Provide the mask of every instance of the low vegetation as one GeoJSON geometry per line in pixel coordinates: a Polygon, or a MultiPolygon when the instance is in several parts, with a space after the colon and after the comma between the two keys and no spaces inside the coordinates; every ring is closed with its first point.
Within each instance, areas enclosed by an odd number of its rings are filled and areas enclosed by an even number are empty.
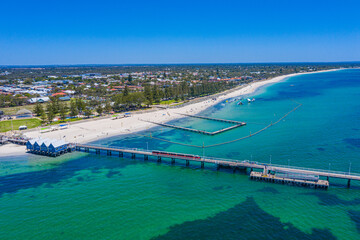
{"type": "Polygon", "coordinates": [[[29,129],[37,127],[41,125],[41,120],[36,118],[31,118],[33,119],[26,119],[12,120],[0,121],[0,132],[4,132],[12,130],[19,130],[19,126],[23,126],[24,125],[28,127],[29,129]]]}

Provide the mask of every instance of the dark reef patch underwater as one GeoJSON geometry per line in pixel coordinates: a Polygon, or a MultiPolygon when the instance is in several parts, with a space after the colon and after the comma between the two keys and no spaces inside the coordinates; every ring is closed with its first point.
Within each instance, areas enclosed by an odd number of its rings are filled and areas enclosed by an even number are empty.
{"type": "Polygon", "coordinates": [[[316,240],[321,240],[325,239],[329,240],[336,239],[328,229],[313,229],[311,234],[307,234],[294,227],[292,224],[286,223],[281,223],[279,219],[263,211],[256,203],[252,197],[248,197],[246,201],[231,208],[224,212],[221,212],[212,217],[202,220],[197,220],[184,223],[170,227],[169,232],[161,236],[153,238],[157,240],[163,240],[202,239],[243,239],[241,240],[265,239],[290,240],[288,239],[299,240],[309,239],[316,240]]]}

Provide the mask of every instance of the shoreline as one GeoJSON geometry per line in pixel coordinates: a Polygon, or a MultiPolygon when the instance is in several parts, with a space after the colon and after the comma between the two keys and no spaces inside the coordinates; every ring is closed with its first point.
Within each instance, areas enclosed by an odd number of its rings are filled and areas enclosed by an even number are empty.
{"type": "MultiPolygon", "coordinates": [[[[198,99],[191,103],[177,108],[158,109],[141,112],[130,112],[133,116],[114,120],[110,118],[105,118],[70,124],[68,129],[61,130],[45,133],[41,133],[39,128],[28,131],[24,134],[28,137],[33,138],[42,137],[40,138],[61,139],[69,142],[80,143],[88,143],[97,140],[139,132],[158,126],[141,120],[147,120],[155,122],[164,123],[185,117],[176,113],[187,114],[196,114],[225,100],[231,98],[255,93],[259,88],[264,87],[287,80],[288,78],[300,75],[342,70],[340,69],[332,69],[321,71],[301,73],[295,73],[276,77],[236,87],[236,88],[212,95],[203,99],[198,99]]],[[[15,144],[8,144],[0,147],[0,157],[11,156],[25,154],[25,146],[12,146],[15,144]],[[24,148],[24,151],[19,150],[24,148]]]]}

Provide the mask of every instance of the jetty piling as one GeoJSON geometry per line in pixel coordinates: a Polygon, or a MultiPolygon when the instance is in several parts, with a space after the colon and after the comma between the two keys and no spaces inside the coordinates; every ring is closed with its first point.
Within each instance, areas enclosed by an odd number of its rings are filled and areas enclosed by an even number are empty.
{"type": "MultiPolygon", "coordinates": [[[[169,153],[170,156],[163,156],[171,159],[171,164],[175,164],[175,160],[185,160],[187,166],[189,166],[191,161],[194,162],[200,162],[201,168],[205,168],[205,163],[215,165],[217,170],[221,168],[225,168],[232,169],[233,173],[238,169],[245,170],[250,169],[250,178],[253,179],[285,184],[292,184],[304,186],[312,186],[316,188],[329,188],[329,177],[334,178],[347,180],[347,187],[351,187],[351,180],[360,181],[360,173],[356,173],[333,171],[321,169],[314,169],[280,165],[273,164],[269,165],[265,163],[261,163],[247,160],[242,161],[230,159],[203,157],[189,154],[173,153],[169,153]],[[277,176],[277,172],[284,173],[314,176],[318,176],[317,180],[302,179],[277,176]],[[253,171],[254,169],[262,170],[260,172],[253,171]],[[326,180],[319,179],[321,177],[326,178],[326,180]],[[271,173],[276,171],[276,174],[271,173]]],[[[117,152],[119,157],[123,157],[125,153],[130,153],[132,159],[135,159],[136,155],[144,155],[144,160],[148,160],[152,156],[157,157],[157,161],[160,163],[162,159],[158,151],[145,150],[130,148],[117,148],[91,145],[87,144],[65,143],[58,140],[55,142],[33,139],[11,139],[5,139],[17,144],[26,145],[28,152],[38,154],[55,157],[68,152],[77,151],[92,152],[98,154],[102,151],[106,151],[107,155],[111,156],[113,152],[117,152]],[[47,147],[45,150],[43,146],[47,147]]],[[[160,152],[163,154],[168,154],[167,152],[160,152]]]]}
{"type": "MultiPolygon", "coordinates": [[[[191,155],[184,155],[180,154],[177,156],[169,156],[171,164],[175,164],[175,160],[185,160],[185,165],[190,167],[190,162],[200,162],[201,168],[205,168],[205,163],[215,165],[217,170],[221,168],[227,168],[235,172],[240,169],[246,171],[246,168],[250,170],[250,179],[263,180],[269,182],[273,182],[285,184],[289,184],[303,186],[310,186],[318,188],[323,188],[330,181],[319,179],[317,183],[313,181],[305,180],[302,182],[298,179],[293,179],[289,178],[281,180],[279,177],[273,177],[270,172],[284,171],[295,174],[312,175],[316,175],[328,179],[330,178],[347,179],[347,186],[350,186],[351,180],[355,180],[360,181],[360,174],[353,173],[332,171],[319,169],[312,169],[289,166],[278,165],[272,164],[270,167],[268,164],[245,160],[246,161],[241,161],[237,160],[205,157],[205,156],[196,158],[191,155]],[[253,171],[254,169],[262,170],[260,172],[253,171]]],[[[109,150],[110,152],[129,153],[131,154],[131,158],[135,158],[135,155],[143,155],[147,161],[151,156],[156,157],[159,164],[164,156],[159,156],[150,150],[119,148],[95,146],[80,144],[76,144],[75,150],[80,151],[83,149],[90,149],[109,150]]]]}

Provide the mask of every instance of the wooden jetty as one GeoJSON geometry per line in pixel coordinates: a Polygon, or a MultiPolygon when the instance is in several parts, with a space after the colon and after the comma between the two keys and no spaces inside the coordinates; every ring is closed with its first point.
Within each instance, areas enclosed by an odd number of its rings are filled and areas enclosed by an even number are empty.
{"type": "Polygon", "coordinates": [[[189,117],[198,118],[202,119],[215,121],[229,123],[244,126],[242,125],[246,125],[246,123],[244,122],[232,120],[222,119],[208,117],[204,116],[194,115],[188,114],[178,113],[176,114],[183,115],[189,117]]]}
{"type": "Polygon", "coordinates": [[[27,138],[17,137],[1,136],[0,141],[1,144],[11,143],[19,145],[26,145],[26,143],[29,139],[27,138]]]}
{"type": "MultiPolygon", "coordinates": [[[[360,181],[360,174],[354,173],[348,173],[336,171],[331,171],[319,169],[315,169],[278,165],[271,165],[264,163],[255,162],[246,160],[242,161],[230,159],[226,159],[205,157],[201,157],[194,155],[187,155],[168,152],[168,156],[161,155],[161,156],[155,153],[157,151],[141,150],[142,149],[119,148],[99,146],[84,144],[75,144],[75,150],[80,151],[100,153],[105,151],[109,155],[118,154],[119,157],[124,157],[124,153],[131,154],[131,158],[135,159],[137,154],[143,156],[146,161],[151,157],[156,157],[158,162],[161,162],[162,158],[167,158],[171,159],[171,163],[174,164],[176,160],[186,160],[186,166],[190,166],[190,162],[196,162],[201,163],[201,168],[204,168],[205,164],[217,165],[217,169],[224,168],[228,168],[233,170],[234,173],[237,170],[245,170],[250,169],[252,173],[255,168],[263,172],[270,171],[285,171],[291,173],[298,174],[315,175],[326,178],[326,181],[329,181],[329,178],[335,178],[347,180],[347,186],[350,187],[350,181],[353,180],[360,181]]],[[[323,185],[326,183],[320,183],[323,185]]]]}
{"type": "Polygon", "coordinates": [[[252,171],[250,174],[250,178],[254,180],[258,180],[275,183],[293,185],[309,187],[325,189],[328,189],[329,185],[329,181],[320,179],[316,181],[299,179],[289,178],[279,177],[274,174],[265,174],[261,172],[252,171]]]}
{"type": "Polygon", "coordinates": [[[231,126],[227,128],[222,129],[212,132],[210,132],[202,130],[195,129],[178,126],[164,123],[160,123],[146,120],[141,120],[147,122],[161,126],[177,129],[187,131],[193,132],[206,135],[210,135],[211,136],[231,130],[235,128],[240,127],[244,125],[246,124],[238,124],[231,126]]]}
{"type": "Polygon", "coordinates": [[[173,125],[164,123],[160,123],[146,120],[142,120],[142,121],[154,124],[161,126],[177,129],[198,133],[206,135],[213,135],[212,132],[208,132],[206,131],[200,130],[189,128],[173,125]]]}

